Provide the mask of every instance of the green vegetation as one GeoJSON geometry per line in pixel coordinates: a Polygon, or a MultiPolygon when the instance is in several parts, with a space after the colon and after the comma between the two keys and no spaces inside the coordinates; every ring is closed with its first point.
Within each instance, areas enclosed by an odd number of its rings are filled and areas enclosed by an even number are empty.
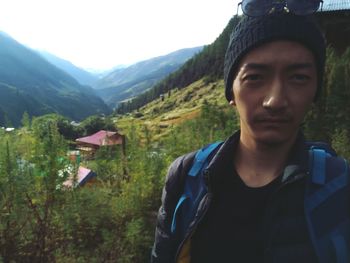
{"type": "Polygon", "coordinates": [[[207,103],[214,105],[217,105],[218,109],[227,110],[229,109],[223,91],[223,80],[207,84],[201,79],[185,88],[173,90],[164,95],[164,97],[155,100],[131,114],[123,115],[118,118],[118,127],[123,130],[126,128],[130,128],[131,125],[142,127],[146,127],[154,134],[153,141],[163,137],[170,132],[175,127],[187,120],[189,120],[199,116],[202,106],[207,103]]]}
{"type": "Polygon", "coordinates": [[[68,190],[61,185],[68,175],[67,168],[69,161],[66,155],[69,148],[67,142],[59,132],[58,124],[63,120],[58,117],[46,116],[41,119],[34,119],[32,125],[25,115],[22,119],[26,126],[15,132],[10,133],[0,130],[0,181],[1,205],[0,228],[0,258],[5,262],[86,262],[147,262],[152,244],[155,221],[166,170],[171,161],[178,155],[195,149],[212,140],[224,139],[235,127],[236,120],[232,116],[232,112],[221,111],[215,106],[206,103],[199,117],[180,124],[161,140],[153,142],[154,132],[145,126],[131,127],[127,132],[128,139],[126,156],[123,156],[120,148],[101,148],[94,160],[84,161],[84,165],[94,170],[98,175],[96,184],[68,190]],[[196,132],[196,140],[191,140],[192,132],[196,132]]]}
{"type": "Polygon", "coordinates": [[[22,118],[22,126],[29,128],[33,128],[36,134],[43,138],[47,136],[47,131],[46,127],[51,123],[55,123],[57,127],[59,133],[67,140],[73,140],[73,141],[77,138],[90,135],[97,132],[101,130],[108,130],[112,131],[116,130],[116,128],[112,121],[111,117],[103,117],[96,115],[91,116],[82,121],[81,123],[74,125],[71,122],[71,120],[63,116],[56,114],[49,114],[38,117],[34,117],[32,122],[29,117],[25,112],[22,118]]]}
{"type": "Polygon", "coordinates": [[[342,155],[350,159],[350,146],[349,142],[350,136],[350,102],[350,47],[340,56],[336,55],[333,49],[328,49],[324,82],[324,87],[310,114],[306,117],[305,131],[309,138],[332,143],[334,148],[342,155]]]}

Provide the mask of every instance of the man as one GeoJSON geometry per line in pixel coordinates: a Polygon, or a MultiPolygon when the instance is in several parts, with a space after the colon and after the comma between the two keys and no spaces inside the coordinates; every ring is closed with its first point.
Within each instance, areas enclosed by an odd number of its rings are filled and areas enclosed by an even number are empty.
{"type": "MultiPolygon", "coordinates": [[[[342,204],[348,202],[348,194],[344,194],[347,186],[340,187],[333,196],[333,200],[342,201],[338,210],[345,216],[338,220],[342,216],[334,215],[335,222],[326,218],[309,220],[305,199],[309,200],[306,192],[311,171],[309,148],[299,128],[307,111],[320,92],[325,60],[325,43],[321,32],[310,18],[281,12],[276,14],[257,17],[245,17],[233,32],[225,58],[225,94],[229,104],[235,107],[240,117],[240,129],[210,154],[209,163],[199,177],[206,186],[189,224],[180,225],[186,215],[179,202],[186,186],[189,172],[193,164],[195,153],[188,154],[177,159],[170,167],[163,193],[162,205],[159,211],[155,242],[152,254],[152,262],[312,262],[350,262],[346,255],[350,252],[349,211],[342,204]],[[347,226],[337,232],[333,247],[330,240],[324,241],[320,250],[319,240],[340,223],[343,219],[347,226]],[[313,227],[316,221],[322,225],[313,227]]],[[[321,207],[317,211],[331,211],[320,201],[321,207]]],[[[331,207],[332,198],[325,198],[331,207]]]]}

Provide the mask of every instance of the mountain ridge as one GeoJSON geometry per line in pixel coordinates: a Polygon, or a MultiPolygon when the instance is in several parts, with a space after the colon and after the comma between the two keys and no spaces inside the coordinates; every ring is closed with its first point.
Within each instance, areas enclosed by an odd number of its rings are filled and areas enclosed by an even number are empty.
{"type": "Polygon", "coordinates": [[[6,122],[18,127],[24,111],[31,116],[36,116],[54,112],[58,113],[76,120],[80,120],[94,114],[103,113],[107,114],[111,111],[106,104],[94,93],[93,89],[87,86],[80,85],[77,80],[48,62],[35,52],[21,44],[4,32],[0,37],[0,102],[1,108],[0,125],[6,125],[6,122]]]}
{"type": "Polygon", "coordinates": [[[141,61],[123,69],[118,69],[112,72],[97,82],[94,88],[97,89],[97,93],[104,99],[107,104],[113,107],[117,105],[121,101],[132,98],[150,88],[159,81],[178,68],[195,54],[199,52],[204,47],[200,46],[201,47],[187,48],[181,49],[162,56],[155,57],[148,60],[141,61]]]}
{"type": "Polygon", "coordinates": [[[46,51],[40,50],[35,51],[38,52],[40,56],[41,56],[50,63],[62,70],[77,80],[80,84],[92,86],[97,80],[98,82],[98,78],[89,72],[77,66],[76,66],[71,62],[67,60],[61,58],[53,54],[46,51]]]}

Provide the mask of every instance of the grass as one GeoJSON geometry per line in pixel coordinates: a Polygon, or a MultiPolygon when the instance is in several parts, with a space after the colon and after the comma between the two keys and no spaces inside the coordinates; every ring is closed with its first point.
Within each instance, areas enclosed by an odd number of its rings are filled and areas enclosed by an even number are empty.
{"type": "Polygon", "coordinates": [[[207,83],[202,79],[182,89],[176,89],[149,103],[137,111],[122,116],[118,116],[115,120],[120,131],[123,132],[130,131],[130,129],[136,129],[141,132],[146,126],[152,135],[152,141],[156,141],[165,136],[175,127],[185,121],[196,117],[200,114],[202,105],[206,102],[214,103],[221,107],[227,106],[227,102],[224,95],[224,82],[221,80],[215,82],[207,83]]]}

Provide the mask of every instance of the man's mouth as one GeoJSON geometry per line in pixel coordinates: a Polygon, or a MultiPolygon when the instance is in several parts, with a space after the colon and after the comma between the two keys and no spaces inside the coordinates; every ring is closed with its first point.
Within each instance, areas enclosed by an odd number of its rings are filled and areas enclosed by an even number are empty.
{"type": "Polygon", "coordinates": [[[255,120],[257,123],[268,124],[283,124],[290,123],[292,120],[293,119],[289,116],[257,116],[255,120]]]}
{"type": "Polygon", "coordinates": [[[290,122],[290,119],[288,118],[266,118],[262,119],[259,119],[258,122],[265,123],[285,123],[290,122]]]}

